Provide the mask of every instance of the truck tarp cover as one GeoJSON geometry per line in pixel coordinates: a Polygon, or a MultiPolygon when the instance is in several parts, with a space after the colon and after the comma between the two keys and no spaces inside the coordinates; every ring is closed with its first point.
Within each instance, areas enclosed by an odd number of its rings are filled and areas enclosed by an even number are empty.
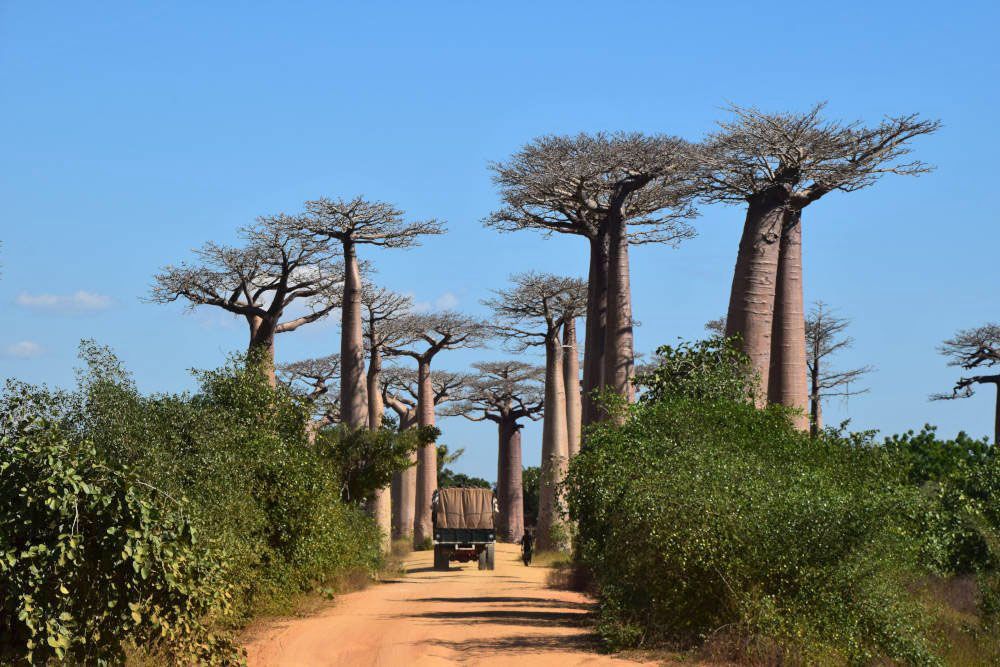
{"type": "Polygon", "coordinates": [[[492,529],[494,525],[493,508],[493,493],[491,489],[451,488],[439,490],[439,496],[436,520],[439,528],[451,528],[478,529],[485,528],[492,529]]]}

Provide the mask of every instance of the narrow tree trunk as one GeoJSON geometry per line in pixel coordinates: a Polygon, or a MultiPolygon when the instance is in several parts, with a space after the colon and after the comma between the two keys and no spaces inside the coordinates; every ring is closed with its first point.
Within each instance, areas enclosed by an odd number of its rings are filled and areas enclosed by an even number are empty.
{"type": "Polygon", "coordinates": [[[593,394],[603,388],[605,341],[607,314],[608,261],[609,249],[607,234],[601,234],[597,237],[590,239],[590,258],[588,279],[587,310],[585,328],[582,397],[582,424],[586,425],[598,421],[598,410],[593,394]]]}
{"type": "MultiPolygon", "coordinates": [[[[373,346],[370,362],[367,373],[368,424],[369,430],[376,431],[381,428],[381,421],[384,409],[380,384],[380,376],[382,363],[380,350],[373,346]]],[[[391,547],[392,523],[392,512],[391,485],[387,485],[376,490],[375,494],[370,504],[370,512],[382,534],[383,540],[382,544],[384,552],[388,553],[391,547]]]]}
{"type": "Polygon", "coordinates": [[[1000,447],[1000,381],[995,385],[997,392],[995,402],[994,444],[1000,447]]]}
{"type": "Polygon", "coordinates": [[[366,428],[368,424],[367,398],[361,309],[361,276],[355,247],[352,242],[343,243],[345,270],[344,294],[342,308],[341,352],[341,420],[352,429],[366,428]]]}
{"type": "MultiPolygon", "coordinates": [[[[415,511],[416,485],[416,465],[417,456],[415,452],[410,455],[411,465],[405,469],[394,474],[392,496],[393,535],[395,539],[412,539],[415,511]]],[[[397,411],[399,418],[399,427],[401,431],[412,428],[417,424],[413,411],[408,411],[404,413],[397,411]]]]}
{"type": "Polygon", "coordinates": [[[630,403],[635,399],[632,379],[634,375],[634,350],[627,229],[626,223],[617,215],[609,221],[609,241],[606,337],[605,341],[604,378],[605,387],[630,403]]]}
{"type": "Polygon", "coordinates": [[[568,438],[568,455],[571,460],[580,450],[582,425],[581,415],[582,407],[581,394],[579,353],[576,332],[576,319],[571,317],[565,322],[563,330],[563,351],[564,357],[563,366],[568,438]]]}
{"type": "Polygon", "coordinates": [[[257,367],[261,373],[266,379],[271,387],[276,387],[275,362],[275,343],[274,324],[257,317],[247,317],[250,330],[250,342],[248,348],[248,361],[257,367]]]}
{"type": "Polygon", "coordinates": [[[404,533],[402,526],[407,525],[412,525],[412,522],[405,524],[402,518],[402,499],[401,488],[403,471],[397,471],[393,473],[390,490],[391,500],[391,523],[392,537],[394,540],[403,537],[404,533]]]}
{"type": "Polygon", "coordinates": [[[813,438],[816,438],[822,428],[822,412],[819,382],[819,372],[818,345],[814,345],[814,363],[810,375],[810,433],[813,438]]]}
{"type": "Polygon", "coordinates": [[[505,510],[502,505],[502,510],[506,515],[506,540],[514,543],[519,542],[524,532],[523,483],[522,475],[523,471],[520,425],[511,422],[506,429],[507,437],[505,468],[504,479],[506,488],[505,497],[505,510]]]}
{"type": "Polygon", "coordinates": [[[793,417],[794,427],[804,431],[810,429],[808,411],[809,393],[807,383],[808,373],[803,295],[802,258],[801,235],[801,211],[794,210],[787,213],[783,225],[778,264],[769,377],[768,396],[769,403],[780,404],[798,411],[793,417]]]}
{"type": "Polygon", "coordinates": [[[545,408],[543,427],[541,478],[537,540],[539,549],[564,549],[568,547],[562,519],[562,506],[558,486],[565,476],[568,451],[564,383],[562,368],[562,352],[558,331],[550,331],[546,339],[545,408]]]}
{"type": "Polygon", "coordinates": [[[776,284],[776,279],[782,224],[788,193],[784,188],[775,187],[754,197],[749,203],[747,214],[736,263],[727,318],[726,337],[741,335],[742,349],[748,355],[759,378],[756,404],[761,407],[765,406],[769,381],[771,340],[776,284]]]}
{"type": "MultiPolygon", "coordinates": [[[[432,494],[437,487],[437,460],[436,443],[432,442],[420,448],[417,457],[415,509],[413,532],[415,546],[420,546],[433,536],[431,505],[432,494]]],[[[435,426],[435,409],[430,365],[430,361],[420,360],[418,368],[418,417],[420,426],[435,426]]]]}

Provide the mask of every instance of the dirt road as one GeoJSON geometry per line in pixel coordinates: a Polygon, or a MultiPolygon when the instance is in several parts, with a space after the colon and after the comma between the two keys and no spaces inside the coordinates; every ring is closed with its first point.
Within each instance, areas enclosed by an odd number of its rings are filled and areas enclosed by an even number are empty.
{"type": "Polygon", "coordinates": [[[449,572],[433,571],[431,552],[416,552],[407,560],[407,574],[398,580],[339,597],[334,605],[311,617],[278,621],[258,631],[248,649],[250,667],[366,666],[394,667],[462,664],[523,667],[561,665],[635,665],[639,663],[597,654],[586,621],[591,602],[581,594],[546,588],[547,568],[522,566],[517,546],[498,544],[496,571],[479,571],[475,564],[453,564],[449,572]]]}

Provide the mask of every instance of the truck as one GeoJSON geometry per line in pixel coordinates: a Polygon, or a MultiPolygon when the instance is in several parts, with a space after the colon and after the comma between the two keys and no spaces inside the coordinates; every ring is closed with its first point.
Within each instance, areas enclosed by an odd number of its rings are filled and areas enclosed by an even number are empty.
{"type": "Polygon", "coordinates": [[[492,489],[474,488],[443,488],[435,491],[432,497],[432,509],[434,564],[434,570],[448,570],[450,561],[467,562],[478,560],[479,570],[494,570],[495,561],[497,501],[492,489]]]}

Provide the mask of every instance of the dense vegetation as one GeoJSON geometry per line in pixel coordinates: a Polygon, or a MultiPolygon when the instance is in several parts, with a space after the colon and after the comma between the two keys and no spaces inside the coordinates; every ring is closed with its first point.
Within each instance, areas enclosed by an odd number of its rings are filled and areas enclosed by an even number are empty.
{"type": "Polygon", "coordinates": [[[574,460],[567,481],[569,511],[579,519],[578,557],[593,575],[600,599],[600,631],[613,646],[668,645],[679,647],[720,646],[742,658],[797,663],[866,663],[888,659],[910,664],[936,664],[945,647],[933,605],[922,597],[920,583],[972,572],[980,577],[979,618],[987,623],[971,630],[986,632],[996,599],[991,582],[996,563],[1000,469],[988,445],[963,437],[941,443],[929,429],[876,442],[871,434],[843,434],[829,429],[816,439],[794,428],[784,408],[756,409],[746,400],[734,346],[718,340],[660,350],[661,367],[640,379],[647,386],[642,401],[626,410],[624,424],[604,423],[590,429],[583,452],[574,460]]]}
{"type": "Polygon", "coordinates": [[[218,371],[198,373],[200,388],[195,394],[143,396],[110,351],[85,342],[82,350],[86,364],[75,392],[61,392],[9,382],[4,394],[0,474],[0,635],[10,656],[37,660],[53,656],[77,662],[120,659],[129,643],[171,654],[179,663],[238,660],[238,653],[223,632],[256,613],[280,610],[301,592],[334,588],[339,578],[358,570],[372,572],[380,563],[378,530],[357,504],[391,476],[395,460],[409,458],[419,433],[370,432],[361,448],[356,437],[338,428],[322,434],[311,446],[307,426],[309,407],[285,388],[272,388],[253,366],[239,360],[218,371]],[[338,445],[350,438],[350,448],[338,445]]]}

